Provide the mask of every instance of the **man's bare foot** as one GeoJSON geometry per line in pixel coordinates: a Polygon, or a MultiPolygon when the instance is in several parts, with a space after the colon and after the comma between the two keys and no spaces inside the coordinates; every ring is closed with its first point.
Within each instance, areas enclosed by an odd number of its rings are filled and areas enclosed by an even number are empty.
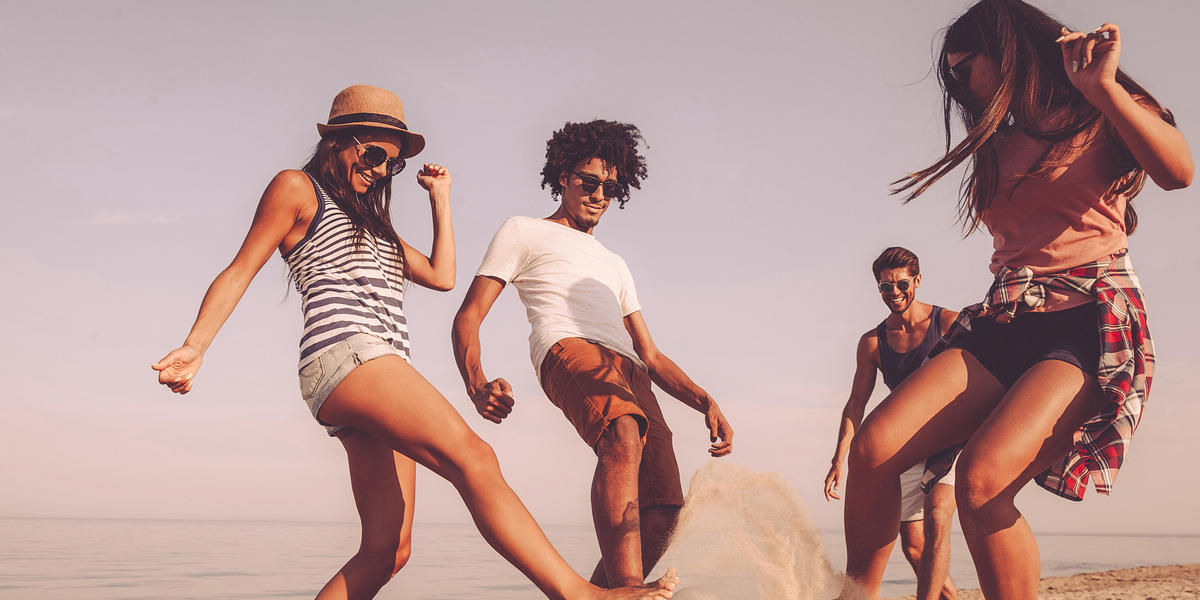
{"type": "Polygon", "coordinates": [[[674,567],[670,567],[664,576],[656,581],[642,586],[628,587],[608,590],[596,588],[595,595],[588,597],[597,600],[669,600],[673,595],[673,591],[678,584],[679,578],[674,567]]]}

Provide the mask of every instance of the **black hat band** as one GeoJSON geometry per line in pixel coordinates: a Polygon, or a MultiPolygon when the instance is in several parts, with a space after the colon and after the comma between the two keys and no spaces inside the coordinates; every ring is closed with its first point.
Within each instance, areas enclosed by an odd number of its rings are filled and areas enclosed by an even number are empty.
{"type": "Polygon", "coordinates": [[[352,113],[339,116],[329,119],[328,125],[338,125],[350,123],[372,122],[389,125],[403,130],[408,131],[407,125],[402,121],[391,116],[375,113],[352,113]]]}

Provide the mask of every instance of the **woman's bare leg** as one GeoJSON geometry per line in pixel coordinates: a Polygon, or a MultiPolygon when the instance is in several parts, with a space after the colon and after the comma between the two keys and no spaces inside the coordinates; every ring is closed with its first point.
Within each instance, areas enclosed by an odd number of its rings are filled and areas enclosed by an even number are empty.
{"type": "Polygon", "coordinates": [[[984,420],[1003,395],[1003,387],[973,356],[958,349],[950,349],[933,358],[911,375],[868,416],[853,440],[849,454],[844,517],[847,548],[847,575],[859,584],[871,598],[879,598],[881,581],[892,545],[899,531],[900,503],[899,477],[903,471],[939,450],[966,440],[984,420]]]}
{"type": "Polygon", "coordinates": [[[318,600],[371,598],[407,561],[411,552],[411,536],[415,491],[415,463],[409,458],[392,450],[387,444],[365,432],[351,430],[341,439],[347,454],[352,488],[362,527],[359,550],[324,587],[317,596],[318,600]]]}
{"type": "Polygon", "coordinates": [[[492,448],[470,429],[457,411],[407,362],[396,356],[385,356],[360,365],[336,387],[321,409],[320,418],[327,423],[346,426],[369,433],[448,480],[458,490],[481,533],[491,546],[521,571],[550,598],[668,598],[676,580],[672,575],[647,588],[612,590],[601,590],[583,580],[557,553],[517,496],[504,480],[492,448]]]}
{"type": "Polygon", "coordinates": [[[994,600],[1035,599],[1040,575],[1040,560],[1035,539],[1029,526],[1014,505],[1014,497],[1032,478],[1068,452],[1073,442],[1073,435],[1084,422],[1100,410],[1102,395],[1094,377],[1086,375],[1073,365],[1058,360],[1047,360],[1035,364],[1012,387],[999,405],[971,438],[960,458],[956,476],[956,493],[961,522],[985,597],[994,600]]]}

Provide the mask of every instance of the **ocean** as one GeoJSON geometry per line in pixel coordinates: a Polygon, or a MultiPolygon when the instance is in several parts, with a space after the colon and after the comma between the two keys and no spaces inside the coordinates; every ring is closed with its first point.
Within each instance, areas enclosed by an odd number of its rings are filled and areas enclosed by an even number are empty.
{"type": "MultiPolygon", "coordinates": [[[[264,599],[312,597],[330,575],[353,553],[358,541],[357,523],[324,523],[78,519],[33,519],[0,519],[0,598],[59,600],[207,599],[222,598],[264,599]]],[[[511,600],[541,597],[535,588],[488,547],[471,524],[417,523],[414,529],[414,552],[410,563],[376,597],[386,599],[424,599],[479,598],[511,600]]],[[[1200,536],[1089,536],[1042,533],[1039,538],[1045,577],[1144,565],[1200,562],[1200,536]]],[[[599,554],[590,526],[547,526],[546,531],[559,550],[578,571],[589,574],[599,554]]],[[[914,594],[915,578],[896,550],[885,576],[884,597],[914,594]]],[[[956,534],[952,554],[952,576],[961,587],[977,587],[964,541],[956,534]]],[[[818,534],[831,563],[840,569],[845,563],[841,532],[824,530],[818,534]]],[[[681,593],[687,586],[689,573],[683,570],[681,593]]]]}
{"type": "MultiPolygon", "coordinates": [[[[218,599],[310,598],[358,547],[358,523],[27,518],[0,518],[0,598],[53,600],[218,599]]],[[[732,464],[712,463],[693,476],[674,541],[652,578],[673,564],[682,576],[675,600],[825,600],[838,595],[845,558],[841,531],[817,529],[788,482],[779,475],[759,473],[732,464]]],[[[541,597],[535,587],[487,546],[472,524],[423,523],[418,520],[413,530],[413,555],[406,567],[376,597],[381,598],[516,600],[541,597]]],[[[1200,536],[1075,535],[1039,533],[1038,538],[1045,577],[1147,565],[1200,563],[1200,536]]],[[[590,574],[600,554],[590,526],[546,526],[546,533],[565,559],[580,573],[590,574]]],[[[896,547],[884,579],[884,598],[914,594],[916,578],[896,547]]],[[[978,587],[963,537],[953,535],[951,575],[960,588],[978,587]]]]}

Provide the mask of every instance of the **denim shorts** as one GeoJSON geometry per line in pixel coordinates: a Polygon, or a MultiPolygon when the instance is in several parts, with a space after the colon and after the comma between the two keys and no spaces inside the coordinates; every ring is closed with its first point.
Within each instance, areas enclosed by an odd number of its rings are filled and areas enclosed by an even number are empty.
{"type": "Polygon", "coordinates": [[[335,426],[322,422],[317,416],[324,402],[336,387],[358,366],[373,359],[388,355],[403,356],[388,342],[376,336],[364,333],[357,333],[328,347],[309,362],[299,369],[299,383],[302,396],[309,407],[314,418],[325,427],[328,435],[336,437],[347,428],[340,426],[335,426]]]}

